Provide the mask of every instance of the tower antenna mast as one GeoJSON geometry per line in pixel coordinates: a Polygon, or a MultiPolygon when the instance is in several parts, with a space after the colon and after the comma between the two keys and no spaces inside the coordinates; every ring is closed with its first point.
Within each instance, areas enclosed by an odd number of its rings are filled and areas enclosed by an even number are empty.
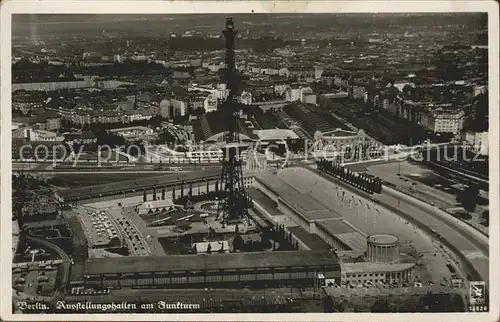
{"type": "Polygon", "coordinates": [[[234,28],[233,18],[226,18],[226,29],[222,31],[225,38],[225,77],[227,88],[229,92],[226,100],[222,105],[222,113],[226,122],[227,120],[227,127],[224,136],[225,142],[224,153],[222,163],[221,186],[221,200],[218,206],[217,219],[222,218],[222,222],[223,226],[228,223],[238,223],[248,216],[248,208],[250,208],[251,200],[245,191],[243,179],[242,164],[240,153],[243,147],[240,143],[239,132],[239,115],[241,110],[241,106],[236,97],[237,90],[237,80],[235,64],[235,54],[234,49],[237,32],[234,28]]]}

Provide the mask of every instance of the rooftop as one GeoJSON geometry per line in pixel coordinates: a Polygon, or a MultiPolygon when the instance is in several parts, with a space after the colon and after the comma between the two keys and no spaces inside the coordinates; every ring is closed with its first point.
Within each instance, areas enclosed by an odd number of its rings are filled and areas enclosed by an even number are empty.
{"type": "Polygon", "coordinates": [[[262,192],[259,190],[253,187],[249,187],[248,189],[247,187],[247,192],[253,197],[254,201],[261,205],[265,207],[266,211],[267,211],[273,216],[277,216],[284,215],[277,209],[278,205],[275,202],[262,192]]]}
{"type": "Polygon", "coordinates": [[[357,136],[358,134],[357,132],[344,130],[340,129],[334,129],[336,130],[326,132],[322,132],[323,136],[340,137],[346,137],[357,136]]]}
{"type": "Polygon", "coordinates": [[[416,263],[382,263],[366,262],[348,263],[344,262],[343,267],[343,272],[348,273],[355,273],[359,272],[359,273],[382,272],[393,272],[402,271],[413,267],[416,263]]]}
{"type": "Polygon", "coordinates": [[[364,235],[358,232],[353,232],[351,233],[335,234],[334,236],[354,251],[358,252],[362,252],[366,251],[367,247],[366,239],[364,235]]]}
{"type": "Polygon", "coordinates": [[[278,177],[277,175],[266,172],[262,172],[255,175],[256,179],[257,179],[275,193],[288,205],[293,208],[303,216],[307,220],[311,222],[315,220],[324,219],[340,218],[339,214],[328,208],[320,203],[309,194],[299,192],[293,187],[278,177]]]}
{"type": "Polygon", "coordinates": [[[161,200],[149,201],[145,202],[139,206],[139,208],[150,209],[155,209],[161,207],[167,207],[175,205],[171,199],[167,199],[163,200],[159,199],[161,200]]]}
{"type": "MultiPolygon", "coordinates": [[[[213,112],[204,114],[196,121],[194,125],[194,129],[195,139],[198,141],[205,141],[215,135],[221,133],[225,132],[227,129],[227,125],[231,116],[227,113],[223,113],[221,109],[213,112]]],[[[239,119],[239,129],[240,133],[247,137],[251,139],[255,139],[257,138],[243,123],[242,119],[239,119]]],[[[241,136],[240,140],[245,140],[245,138],[241,136]]]]}
{"type": "Polygon", "coordinates": [[[399,240],[400,239],[392,235],[384,234],[375,234],[377,235],[372,235],[368,237],[368,241],[375,244],[393,244],[398,242],[399,240]]]}
{"type": "Polygon", "coordinates": [[[142,126],[135,126],[131,127],[122,128],[112,129],[108,130],[113,133],[117,132],[132,131],[147,131],[151,130],[150,128],[142,126]]]}
{"type": "Polygon", "coordinates": [[[300,226],[296,226],[294,227],[288,227],[287,229],[294,235],[309,248],[315,250],[331,250],[329,249],[333,248],[317,235],[312,233],[309,233],[301,227],[300,226]]]}
{"type": "Polygon", "coordinates": [[[364,252],[367,247],[366,239],[366,235],[359,231],[344,220],[332,219],[328,220],[322,220],[316,222],[316,226],[320,227],[350,248],[352,250],[358,252],[364,252]]]}
{"type": "Polygon", "coordinates": [[[260,140],[280,140],[293,139],[297,139],[298,137],[296,133],[291,130],[287,129],[268,129],[266,130],[258,130],[254,131],[254,134],[256,134],[260,140]]]}
{"type": "Polygon", "coordinates": [[[96,258],[87,260],[85,264],[85,275],[103,274],[126,273],[182,271],[211,269],[216,270],[224,269],[265,268],[289,266],[310,266],[333,265],[339,263],[334,254],[328,251],[278,251],[276,252],[248,253],[239,253],[200,255],[177,255],[161,257],[146,256],[136,257],[104,258],[96,258]]]}
{"type": "Polygon", "coordinates": [[[49,220],[33,222],[27,222],[22,224],[23,229],[35,229],[43,227],[52,226],[62,226],[66,224],[66,222],[62,219],[55,219],[53,220],[49,220]]]}
{"type": "Polygon", "coordinates": [[[341,234],[358,232],[359,231],[349,224],[344,220],[333,219],[330,219],[326,220],[321,220],[316,222],[316,224],[326,230],[332,234],[341,234]]]}

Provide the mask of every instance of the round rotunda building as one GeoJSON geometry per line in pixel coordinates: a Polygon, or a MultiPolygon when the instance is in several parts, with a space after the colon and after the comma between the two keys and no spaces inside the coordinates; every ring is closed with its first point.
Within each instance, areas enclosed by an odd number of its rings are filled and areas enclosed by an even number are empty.
{"type": "Polygon", "coordinates": [[[376,234],[368,237],[367,239],[367,243],[366,260],[371,262],[382,263],[393,263],[399,261],[399,238],[392,235],[384,234],[376,234]]]}

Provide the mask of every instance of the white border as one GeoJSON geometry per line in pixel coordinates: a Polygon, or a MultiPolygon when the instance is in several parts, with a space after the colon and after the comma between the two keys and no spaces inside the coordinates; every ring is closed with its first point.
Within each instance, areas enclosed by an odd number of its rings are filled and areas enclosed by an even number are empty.
{"type": "Polygon", "coordinates": [[[417,321],[425,319],[434,320],[465,321],[499,321],[499,256],[499,221],[498,214],[500,193],[498,176],[499,162],[499,90],[498,86],[499,74],[498,60],[499,56],[499,7],[496,1],[471,0],[467,1],[291,1],[124,1],[34,1],[4,1],[0,4],[1,74],[0,90],[1,108],[1,148],[0,167],[1,195],[0,227],[5,233],[0,234],[1,276],[0,317],[4,320],[43,321],[97,321],[101,320],[116,321],[139,320],[137,321],[198,320],[216,321],[225,320],[264,320],[269,321],[312,320],[365,321],[417,321]],[[490,160],[490,206],[492,215],[490,223],[490,313],[422,313],[404,314],[393,313],[387,314],[355,313],[255,314],[91,314],[31,314],[15,315],[11,313],[11,238],[12,225],[11,218],[11,104],[11,14],[20,13],[87,13],[91,14],[106,13],[112,14],[185,13],[321,13],[332,12],[342,13],[381,12],[480,12],[488,12],[489,52],[489,89],[490,115],[489,146],[490,160]]]}

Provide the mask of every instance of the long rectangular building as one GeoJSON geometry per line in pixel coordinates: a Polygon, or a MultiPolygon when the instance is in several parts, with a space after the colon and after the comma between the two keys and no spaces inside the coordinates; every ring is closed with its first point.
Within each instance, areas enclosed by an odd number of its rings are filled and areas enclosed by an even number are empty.
{"type": "Polygon", "coordinates": [[[316,222],[316,233],[324,240],[338,251],[353,251],[361,254],[365,252],[367,248],[367,237],[366,235],[344,220],[322,220],[316,222]]]}
{"type": "Polygon", "coordinates": [[[342,218],[338,213],[320,202],[308,193],[303,193],[299,191],[294,187],[290,185],[276,175],[271,173],[255,173],[254,187],[270,198],[277,204],[279,211],[284,214],[310,233],[316,233],[315,223],[320,220],[341,220],[342,218]]]}
{"type": "Polygon", "coordinates": [[[267,189],[277,195],[279,199],[286,203],[286,204],[302,214],[305,220],[311,221],[325,219],[340,218],[339,214],[324,205],[310,195],[299,191],[294,187],[290,185],[276,175],[267,173],[257,173],[255,176],[259,183],[258,190],[263,190],[267,189]]]}
{"type": "Polygon", "coordinates": [[[275,252],[249,253],[238,253],[190,255],[177,255],[162,257],[129,257],[89,259],[82,265],[75,265],[72,270],[72,286],[99,287],[190,287],[200,287],[206,285],[219,285],[229,283],[247,285],[253,284],[302,285],[313,286],[319,273],[329,282],[340,281],[341,273],[340,265],[335,254],[329,251],[277,251],[275,252]]]}
{"type": "Polygon", "coordinates": [[[308,190],[304,188],[300,189],[300,181],[288,179],[291,182],[287,182],[275,174],[269,173],[260,173],[255,175],[254,187],[266,196],[274,201],[281,212],[298,224],[309,233],[317,234],[319,236],[334,249],[338,251],[353,251],[362,254],[366,249],[366,235],[361,231],[342,218],[343,217],[330,207],[322,203],[313,197],[308,190]]]}

